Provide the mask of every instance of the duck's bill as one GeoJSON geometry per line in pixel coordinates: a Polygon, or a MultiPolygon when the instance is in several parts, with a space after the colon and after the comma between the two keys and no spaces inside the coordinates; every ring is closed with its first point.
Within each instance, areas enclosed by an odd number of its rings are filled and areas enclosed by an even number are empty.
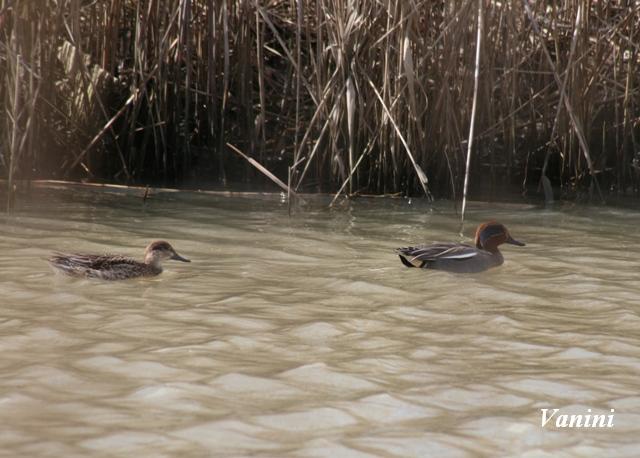
{"type": "Polygon", "coordinates": [[[507,243],[518,246],[526,246],[526,244],[522,242],[515,240],[510,235],[506,241],[506,243],[507,243]]]}
{"type": "Polygon", "coordinates": [[[190,260],[185,258],[181,256],[176,253],[169,259],[176,260],[183,262],[191,262],[190,260]]]}

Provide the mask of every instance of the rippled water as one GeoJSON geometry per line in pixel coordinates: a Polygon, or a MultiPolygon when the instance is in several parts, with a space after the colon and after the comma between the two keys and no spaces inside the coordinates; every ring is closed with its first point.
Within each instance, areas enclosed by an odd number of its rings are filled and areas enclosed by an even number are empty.
{"type": "Polygon", "coordinates": [[[397,246],[439,240],[457,240],[457,218],[449,205],[381,199],[355,201],[329,211],[324,200],[310,198],[288,217],[286,205],[276,196],[230,197],[189,193],[156,193],[144,204],[139,195],[85,191],[35,190],[31,197],[22,197],[14,214],[0,217],[0,451],[8,456],[301,456],[637,456],[640,444],[640,222],[638,212],[618,209],[560,206],[552,209],[472,203],[465,234],[471,236],[474,224],[495,217],[528,246],[503,248],[506,264],[485,274],[459,275],[404,268],[392,251],[397,246]],[[160,278],[111,283],[55,276],[44,260],[51,251],[117,252],[139,257],[150,239],[168,239],[192,264],[168,263],[160,278]],[[613,428],[541,428],[541,408],[559,408],[563,412],[616,412],[613,428]]]}

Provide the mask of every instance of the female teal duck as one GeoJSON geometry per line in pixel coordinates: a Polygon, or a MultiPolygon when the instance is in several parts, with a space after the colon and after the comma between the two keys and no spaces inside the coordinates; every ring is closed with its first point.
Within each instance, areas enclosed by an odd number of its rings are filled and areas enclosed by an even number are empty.
{"type": "Polygon", "coordinates": [[[504,259],[498,248],[499,244],[506,243],[519,246],[525,246],[525,244],[512,238],[505,226],[495,221],[479,224],[475,236],[475,246],[458,243],[435,243],[430,245],[402,248],[396,250],[403,264],[408,267],[414,267],[441,270],[458,273],[477,273],[503,264],[504,259]]]}
{"type": "Polygon", "coordinates": [[[55,268],[68,275],[79,277],[97,278],[105,280],[121,280],[141,277],[156,276],[162,272],[161,262],[165,260],[176,260],[186,262],[191,261],[177,254],[171,245],[165,241],[153,241],[145,250],[144,262],[140,262],[130,258],[116,255],[70,254],[55,253],[49,260],[50,264],[55,268]]]}

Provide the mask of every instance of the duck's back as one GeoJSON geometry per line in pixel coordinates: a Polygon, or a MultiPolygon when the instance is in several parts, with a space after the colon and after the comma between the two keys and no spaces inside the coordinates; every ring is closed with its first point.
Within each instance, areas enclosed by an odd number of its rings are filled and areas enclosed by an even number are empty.
{"type": "Polygon", "coordinates": [[[148,276],[152,276],[160,274],[162,269],[139,262],[133,259],[121,256],[103,255],[61,254],[56,254],[49,259],[50,264],[60,271],[68,275],[79,277],[97,278],[105,280],[118,280],[148,276]]]}
{"type": "Polygon", "coordinates": [[[409,267],[414,267],[460,273],[472,273],[481,272],[493,267],[503,264],[503,258],[500,252],[492,253],[466,244],[454,243],[433,243],[435,244],[412,247],[400,248],[397,252],[403,264],[409,267]]]}

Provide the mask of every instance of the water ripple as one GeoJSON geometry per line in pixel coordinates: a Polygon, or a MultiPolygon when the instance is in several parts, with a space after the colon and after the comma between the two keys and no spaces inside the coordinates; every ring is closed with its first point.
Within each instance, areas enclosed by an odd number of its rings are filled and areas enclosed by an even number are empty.
{"type": "Polygon", "coordinates": [[[0,220],[0,287],[3,295],[0,322],[0,423],[0,445],[7,456],[87,456],[91,455],[192,456],[288,456],[403,457],[446,456],[590,456],[636,456],[640,403],[639,390],[640,352],[637,212],[615,209],[570,207],[555,210],[472,204],[465,233],[470,236],[475,223],[496,217],[528,246],[504,248],[505,265],[486,273],[466,276],[404,268],[392,251],[396,246],[436,240],[458,240],[457,219],[447,203],[435,207],[398,200],[356,201],[333,212],[311,198],[290,218],[278,197],[234,198],[194,194],[157,194],[145,204],[128,194],[34,192],[15,213],[0,220]],[[179,252],[192,259],[192,264],[169,263],[159,278],[113,283],[71,279],[54,274],[44,261],[52,250],[110,251],[139,256],[145,244],[155,238],[169,239],[179,252]],[[558,408],[566,412],[615,412],[615,428],[595,429],[541,428],[540,408],[558,408]]]}

